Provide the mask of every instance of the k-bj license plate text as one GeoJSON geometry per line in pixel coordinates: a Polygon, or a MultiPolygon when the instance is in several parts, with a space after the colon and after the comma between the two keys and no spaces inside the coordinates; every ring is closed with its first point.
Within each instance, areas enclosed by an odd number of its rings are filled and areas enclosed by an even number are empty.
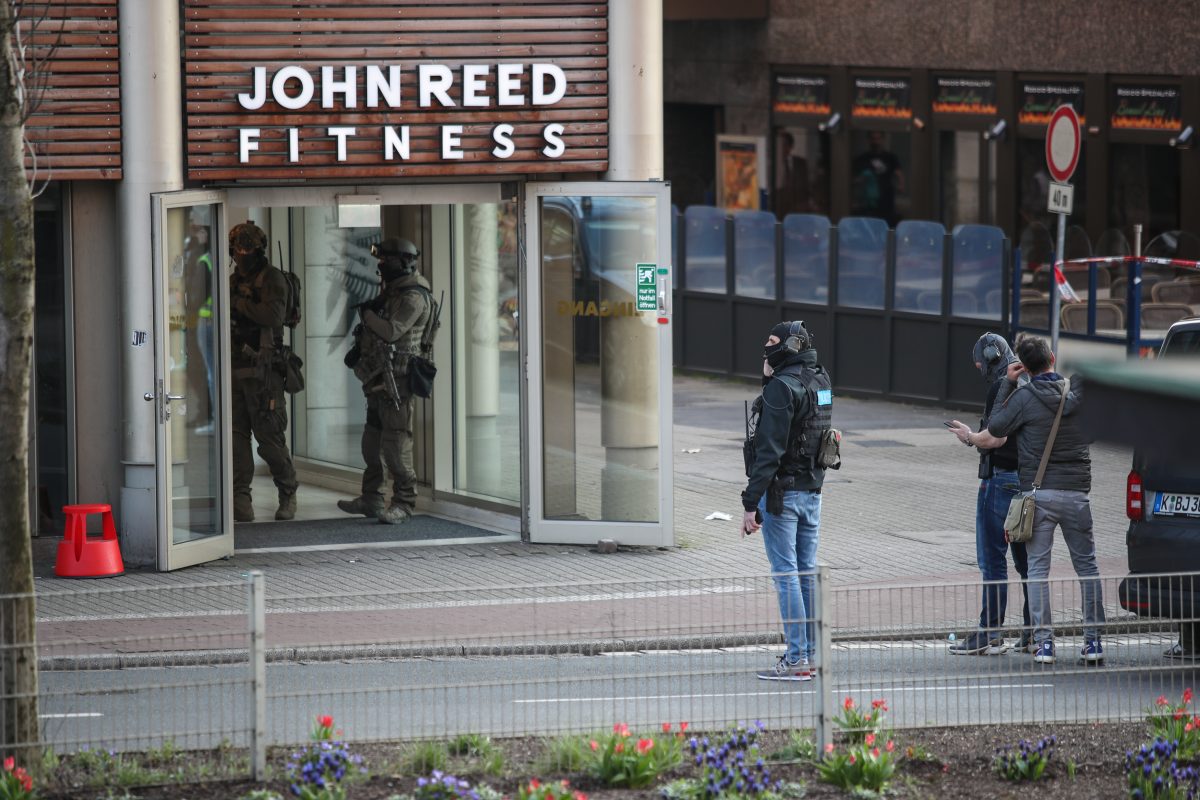
{"type": "Polygon", "coordinates": [[[1200,516],[1200,495],[1169,493],[1158,492],[1154,504],[1154,515],[1164,515],[1200,516]]]}

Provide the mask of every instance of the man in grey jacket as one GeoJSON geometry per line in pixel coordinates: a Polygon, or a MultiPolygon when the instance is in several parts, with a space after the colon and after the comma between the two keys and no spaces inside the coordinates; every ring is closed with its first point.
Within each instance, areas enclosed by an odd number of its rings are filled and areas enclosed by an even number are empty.
{"type": "MultiPolygon", "coordinates": [[[[1104,621],[1102,590],[1098,575],[1089,498],[1091,480],[1089,445],[1077,421],[1082,397],[1082,387],[1072,380],[1064,405],[1062,418],[1041,485],[1035,496],[1036,509],[1032,539],[1027,543],[1030,611],[1037,663],[1053,663],[1056,659],[1052,629],[1048,577],[1055,526],[1061,527],[1081,587],[1085,642],[1079,658],[1086,663],[1101,663],[1104,657],[1099,628],[1104,621]]],[[[1056,360],[1045,340],[1029,336],[1016,343],[1018,362],[1009,366],[1006,385],[1002,385],[986,431],[973,434],[968,426],[956,422],[955,433],[967,444],[991,449],[1002,445],[1008,436],[1020,431],[1018,442],[1019,485],[1022,491],[1031,490],[1067,381],[1053,370],[1056,360]],[[1017,381],[1023,371],[1032,379],[1018,388],[1017,381]]]]}

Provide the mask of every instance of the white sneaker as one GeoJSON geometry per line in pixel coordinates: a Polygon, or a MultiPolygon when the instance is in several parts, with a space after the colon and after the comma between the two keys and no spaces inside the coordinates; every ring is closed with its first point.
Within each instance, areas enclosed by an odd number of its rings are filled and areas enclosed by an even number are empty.
{"type": "Polygon", "coordinates": [[[793,664],[787,662],[786,656],[780,656],[773,669],[763,670],[756,673],[759,679],[785,681],[811,681],[813,676],[808,664],[804,661],[793,664]]]}

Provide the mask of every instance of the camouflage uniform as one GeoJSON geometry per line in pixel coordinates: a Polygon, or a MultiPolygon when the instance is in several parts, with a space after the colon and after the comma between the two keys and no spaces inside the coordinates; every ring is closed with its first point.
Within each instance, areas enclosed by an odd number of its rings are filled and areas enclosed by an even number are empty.
{"type": "Polygon", "coordinates": [[[407,361],[410,356],[419,354],[421,337],[432,310],[428,294],[414,289],[419,286],[428,290],[430,284],[416,272],[388,282],[371,310],[364,311],[362,330],[358,340],[360,359],[353,369],[363,386],[367,404],[367,417],[361,441],[361,450],[366,466],[363,475],[361,496],[352,503],[339,503],[339,507],[359,513],[377,512],[381,522],[404,522],[414,512],[416,500],[416,477],[412,464],[412,424],[413,400],[407,389],[407,361]],[[400,396],[397,409],[387,392],[382,373],[391,368],[400,396]],[[385,510],[382,491],[385,465],[393,480],[391,506],[385,510]]]}
{"type": "Polygon", "coordinates": [[[278,490],[280,507],[276,519],[292,519],[295,509],[294,497],[298,486],[295,469],[286,442],[287,415],[282,376],[275,369],[267,369],[264,374],[257,365],[256,356],[260,351],[282,345],[287,287],[282,271],[261,259],[262,268],[248,275],[239,264],[230,280],[231,302],[232,450],[235,517],[240,521],[252,521],[251,492],[254,464],[250,440],[252,434],[258,443],[258,453],[268,465],[278,490]]]}

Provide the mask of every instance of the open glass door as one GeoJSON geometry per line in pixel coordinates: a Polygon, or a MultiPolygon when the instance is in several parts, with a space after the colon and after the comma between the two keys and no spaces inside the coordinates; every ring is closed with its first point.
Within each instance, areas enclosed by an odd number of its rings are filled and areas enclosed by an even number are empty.
{"type": "Polygon", "coordinates": [[[230,431],[224,415],[228,407],[227,276],[224,243],[224,196],[222,192],[195,191],[152,195],[155,308],[155,388],[145,398],[155,403],[157,433],[158,568],[170,571],[233,554],[232,506],[225,500],[230,471],[230,431]]]}
{"type": "Polygon", "coordinates": [[[592,543],[606,537],[625,545],[673,545],[671,343],[670,334],[670,192],[668,183],[527,183],[526,187],[527,297],[526,337],[530,540],[535,542],[592,543]]]}

